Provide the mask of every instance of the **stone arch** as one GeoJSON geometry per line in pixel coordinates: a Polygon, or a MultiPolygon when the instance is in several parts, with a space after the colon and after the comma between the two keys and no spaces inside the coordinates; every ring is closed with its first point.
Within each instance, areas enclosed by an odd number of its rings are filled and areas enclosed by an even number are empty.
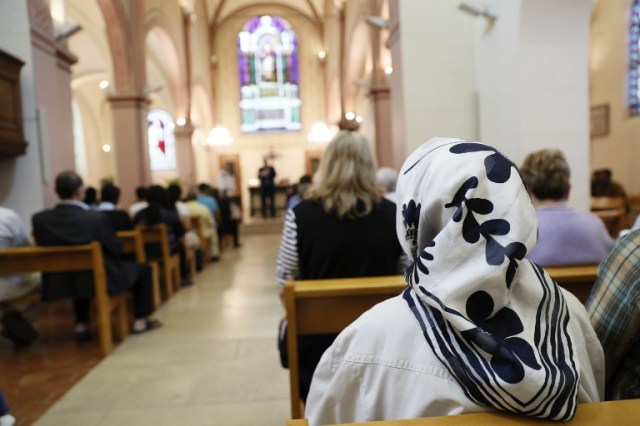
{"type": "Polygon", "coordinates": [[[163,63],[162,71],[170,86],[170,91],[173,102],[175,113],[181,116],[186,116],[189,109],[189,93],[188,91],[184,56],[183,53],[184,49],[179,48],[178,40],[183,40],[177,36],[173,30],[168,19],[164,13],[158,10],[154,10],[146,18],[145,26],[146,30],[145,35],[145,56],[152,55],[157,59],[162,59],[163,63]]]}
{"type": "Polygon", "coordinates": [[[117,0],[97,0],[101,9],[106,23],[106,31],[112,58],[114,80],[115,88],[119,91],[133,91],[135,87],[134,70],[134,62],[132,56],[133,51],[128,46],[133,37],[132,31],[127,21],[126,14],[121,3],[117,0]]]}
{"type": "Polygon", "coordinates": [[[192,145],[195,156],[196,182],[212,181],[214,176],[212,160],[209,149],[206,145],[206,139],[213,126],[211,102],[210,97],[204,85],[199,83],[195,83],[192,88],[191,103],[191,116],[194,129],[192,137],[192,145]]]}
{"type": "Polygon", "coordinates": [[[354,26],[353,30],[349,36],[345,51],[345,57],[350,59],[344,63],[345,70],[344,71],[345,78],[343,90],[344,102],[346,111],[352,110],[361,104],[363,97],[367,95],[371,84],[372,55],[370,31],[366,23],[362,19],[354,26]]]}

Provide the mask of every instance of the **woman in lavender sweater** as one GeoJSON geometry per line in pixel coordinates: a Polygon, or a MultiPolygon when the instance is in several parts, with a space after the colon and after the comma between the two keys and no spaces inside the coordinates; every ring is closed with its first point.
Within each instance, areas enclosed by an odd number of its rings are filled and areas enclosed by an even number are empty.
{"type": "Polygon", "coordinates": [[[595,214],[575,210],[567,204],[570,187],[569,179],[570,171],[563,153],[556,149],[545,149],[529,154],[520,169],[535,207],[538,224],[538,242],[528,255],[528,259],[543,266],[552,266],[590,264],[597,264],[610,252],[614,245],[614,241],[608,233],[603,222],[595,214]]]}

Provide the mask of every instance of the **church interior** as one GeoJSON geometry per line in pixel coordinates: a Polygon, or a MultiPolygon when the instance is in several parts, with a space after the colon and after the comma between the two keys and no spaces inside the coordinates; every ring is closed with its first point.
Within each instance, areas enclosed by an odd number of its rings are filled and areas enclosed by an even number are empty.
{"type": "Polygon", "coordinates": [[[634,160],[640,153],[640,0],[2,0],[0,4],[0,205],[15,210],[30,233],[32,214],[55,205],[54,178],[61,171],[74,169],[88,186],[114,182],[122,189],[120,203],[125,209],[135,201],[135,189],[142,185],[179,183],[184,190],[203,182],[217,187],[221,169],[231,163],[242,211],[241,250],[223,249],[219,263],[207,264],[195,283],[159,308],[158,315],[166,326],[151,335],[127,338],[110,356],[102,359],[97,341],[80,347],[65,334],[70,325],[70,305],[40,307],[42,341],[30,348],[15,348],[0,339],[0,385],[21,424],[68,425],[152,424],[283,425],[290,418],[288,372],[277,363],[276,325],[284,313],[275,284],[276,249],[282,228],[282,210],[271,220],[259,217],[258,171],[265,160],[276,169],[277,203],[283,209],[286,190],[304,175],[313,175],[340,122],[354,126],[371,142],[378,166],[398,169],[413,150],[432,137],[443,136],[480,141],[496,147],[517,164],[531,151],[547,148],[562,149],[571,167],[571,206],[587,212],[591,206],[590,180],[593,170],[608,168],[630,196],[640,193],[640,180],[634,160]]]}

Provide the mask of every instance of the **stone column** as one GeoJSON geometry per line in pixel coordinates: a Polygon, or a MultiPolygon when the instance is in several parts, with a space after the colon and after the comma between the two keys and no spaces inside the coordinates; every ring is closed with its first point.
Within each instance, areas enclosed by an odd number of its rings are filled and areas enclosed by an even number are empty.
{"type": "Polygon", "coordinates": [[[395,158],[392,136],[390,89],[385,86],[374,87],[369,91],[373,105],[376,140],[376,154],[378,167],[388,167],[399,168],[402,164],[403,158],[395,158]]]}
{"type": "Polygon", "coordinates": [[[394,143],[401,147],[406,146],[405,157],[430,137],[445,136],[472,139],[476,137],[477,127],[475,102],[474,29],[472,18],[459,11],[456,2],[449,0],[411,1],[390,0],[390,35],[387,44],[392,53],[393,69],[389,83],[392,93],[392,104],[394,143]],[[397,127],[404,128],[396,132],[397,127]]]}
{"type": "Polygon", "coordinates": [[[183,185],[189,186],[195,183],[196,179],[196,175],[194,153],[192,146],[192,136],[194,129],[189,122],[184,126],[176,126],[174,133],[175,138],[176,158],[177,162],[178,178],[183,185]]]}
{"type": "Polygon", "coordinates": [[[115,156],[116,184],[121,187],[121,205],[128,206],[135,200],[135,188],[140,185],[149,185],[151,181],[151,175],[149,154],[147,138],[147,107],[150,101],[146,96],[130,94],[118,94],[109,96],[108,100],[111,106],[113,126],[113,152],[115,156]]]}
{"type": "MultiPolygon", "coordinates": [[[[71,103],[71,65],[77,62],[77,58],[62,44],[55,39],[53,33],[53,24],[46,4],[40,0],[30,0],[28,4],[29,8],[36,109],[36,118],[40,127],[41,158],[44,184],[43,188],[44,202],[46,206],[51,206],[56,203],[57,197],[54,191],[53,180],[58,173],[64,170],[75,170],[75,164],[73,134],[73,121],[71,103]]],[[[37,148],[34,143],[33,149],[37,148]]]]}
{"type": "Polygon", "coordinates": [[[518,165],[529,152],[546,148],[557,148],[563,150],[571,169],[571,192],[569,203],[576,208],[588,211],[590,202],[590,180],[589,99],[589,28],[593,2],[589,0],[566,0],[560,3],[553,0],[495,0],[491,10],[497,17],[490,27],[483,19],[469,18],[476,26],[476,70],[479,98],[481,139],[500,149],[518,165]]]}

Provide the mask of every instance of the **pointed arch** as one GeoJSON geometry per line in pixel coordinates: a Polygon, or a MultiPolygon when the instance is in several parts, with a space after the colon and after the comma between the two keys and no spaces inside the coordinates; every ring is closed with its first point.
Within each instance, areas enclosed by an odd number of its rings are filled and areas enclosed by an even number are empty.
{"type": "Polygon", "coordinates": [[[106,31],[112,58],[115,87],[121,90],[133,90],[135,86],[133,72],[134,66],[134,62],[131,56],[133,50],[128,47],[130,42],[133,38],[130,26],[128,25],[126,15],[121,3],[117,0],[97,0],[102,11],[106,24],[106,31]]]}

